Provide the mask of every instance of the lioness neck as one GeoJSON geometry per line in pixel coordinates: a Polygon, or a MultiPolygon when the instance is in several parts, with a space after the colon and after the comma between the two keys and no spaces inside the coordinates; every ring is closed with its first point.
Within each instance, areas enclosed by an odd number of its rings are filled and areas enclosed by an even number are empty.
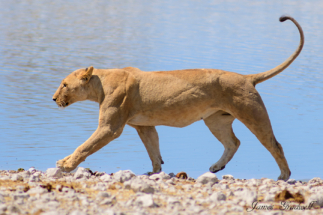
{"type": "Polygon", "coordinates": [[[94,68],[92,76],[88,84],[88,97],[87,99],[91,101],[97,102],[97,103],[101,104],[104,98],[104,94],[103,89],[99,75],[96,68],[95,70],[94,68]]]}

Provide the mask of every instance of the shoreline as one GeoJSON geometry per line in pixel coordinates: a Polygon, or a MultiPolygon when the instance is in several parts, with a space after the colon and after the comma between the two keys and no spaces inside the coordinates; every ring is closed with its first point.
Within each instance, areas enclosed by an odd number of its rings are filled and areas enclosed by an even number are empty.
{"type": "Polygon", "coordinates": [[[150,175],[135,175],[131,170],[121,170],[110,175],[103,172],[93,172],[80,166],[75,173],[63,173],[57,168],[50,168],[45,172],[34,169],[15,171],[0,170],[0,214],[37,214],[58,215],[113,214],[225,214],[310,214],[323,213],[323,180],[319,178],[313,178],[307,182],[290,179],[286,182],[281,180],[276,181],[267,178],[257,179],[236,179],[231,175],[225,175],[220,179],[215,174],[207,172],[195,179],[188,177],[187,173],[181,172],[176,174],[167,174],[163,172],[150,175]]]}

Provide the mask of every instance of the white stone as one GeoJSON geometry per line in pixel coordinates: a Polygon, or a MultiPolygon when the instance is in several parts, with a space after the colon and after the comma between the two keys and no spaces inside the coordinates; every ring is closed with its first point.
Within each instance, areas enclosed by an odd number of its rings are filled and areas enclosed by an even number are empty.
{"type": "Polygon", "coordinates": [[[223,174],[222,179],[229,180],[234,180],[234,177],[233,176],[228,174],[229,175],[224,175],[223,174]]]}
{"type": "Polygon", "coordinates": [[[202,184],[198,183],[195,183],[193,186],[193,187],[198,189],[202,187],[202,184]]]}
{"type": "Polygon", "coordinates": [[[95,176],[98,177],[102,176],[106,174],[105,172],[97,172],[96,171],[95,176]]]}
{"type": "Polygon", "coordinates": [[[10,195],[8,193],[4,192],[0,192],[0,197],[8,197],[10,195]]]}
{"type": "Polygon", "coordinates": [[[7,213],[10,214],[15,214],[13,213],[21,214],[21,210],[18,206],[14,205],[9,205],[7,208],[7,213]]]}
{"type": "Polygon", "coordinates": [[[17,174],[14,174],[11,176],[11,180],[16,181],[23,181],[23,177],[21,175],[17,174]]]}
{"type": "Polygon", "coordinates": [[[307,204],[310,204],[312,202],[320,206],[321,207],[323,207],[323,192],[319,192],[321,193],[317,193],[310,195],[310,197],[308,199],[307,204]]]}
{"type": "Polygon", "coordinates": [[[224,190],[229,189],[229,186],[226,184],[221,184],[220,187],[221,190],[224,190]]]}
{"type": "Polygon", "coordinates": [[[148,180],[149,178],[149,176],[147,175],[140,175],[135,177],[138,178],[142,180],[148,180]]]}
{"type": "Polygon", "coordinates": [[[76,210],[75,210],[70,213],[68,214],[71,215],[86,215],[88,214],[82,211],[76,210]]]}
{"type": "Polygon", "coordinates": [[[167,201],[167,204],[172,204],[172,205],[176,204],[180,205],[181,203],[177,198],[173,197],[169,197],[167,201]]]}
{"type": "Polygon", "coordinates": [[[146,194],[144,195],[138,196],[135,201],[135,205],[141,207],[139,206],[146,207],[154,207],[155,205],[153,198],[154,197],[150,194],[146,194]]]}
{"type": "Polygon", "coordinates": [[[61,178],[63,176],[62,172],[60,168],[48,168],[46,171],[46,176],[50,178],[61,178]]]}
{"type": "Polygon", "coordinates": [[[275,200],[274,199],[275,195],[273,194],[267,193],[264,198],[265,203],[266,202],[270,202],[275,200]]]}
{"type": "Polygon", "coordinates": [[[97,183],[93,186],[92,187],[93,190],[101,191],[105,191],[107,188],[106,189],[106,184],[102,182],[98,182],[100,183],[97,183]]]}
{"type": "Polygon", "coordinates": [[[129,180],[133,177],[135,177],[135,174],[130,170],[121,170],[117,172],[113,175],[113,178],[117,181],[122,183],[129,180]]]}
{"type": "Polygon", "coordinates": [[[108,182],[112,181],[112,177],[108,174],[102,174],[104,175],[100,176],[100,180],[105,181],[103,182],[108,182]]]}
{"type": "Polygon", "coordinates": [[[175,181],[177,179],[174,178],[172,178],[168,180],[167,179],[166,183],[174,185],[176,184],[175,181]]]}
{"type": "Polygon", "coordinates": [[[307,183],[309,184],[313,184],[322,183],[322,179],[318,177],[316,177],[312,179],[307,183]]]}
{"type": "Polygon", "coordinates": [[[39,175],[35,174],[34,176],[34,174],[30,176],[29,181],[30,182],[39,182],[40,180],[39,175]]]}
{"type": "Polygon", "coordinates": [[[48,202],[47,201],[46,205],[48,208],[55,209],[59,207],[60,205],[60,203],[56,201],[52,200],[48,202]]]}
{"type": "Polygon", "coordinates": [[[42,173],[40,172],[36,172],[31,175],[33,175],[38,177],[42,176],[42,173]]]}
{"type": "Polygon", "coordinates": [[[73,193],[74,193],[74,190],[68,187],[63,187],[62,190],[63,193],[70,193],[68,192],[73,193]]]}
{"type": "Polygon", "coordinates": [[[287,186],[288,184],[288,183],[282,180],[279,180],[275,183],[278,185],[284,187],[282,186],[287,186]]]}
{"type": "Polygon", "coordinates": [[[257,192],[253,190],[244,190],[240,192],[235,196],[238,196],[245,201],[246,201],[246,202],[248,206],[252,206],[252,203],[256,201],[257,201],[257,192]]]}
{"type": "Polygon", "coordinates": [[[96,198],[99,199],[109,198],[111,195],[107,192],[100,192],[98,193],[96,198]]]}
{"type": "Polygon", "coordinates": [[[295,184],[296,182],[296,180],[294,179],[291,179],[287,180],[287,183],[290,184],[295,184]]]}
{"type": "Polygon", "coordinates": [[[263,184],[265,184],[269,185],[274,183],[275,181],[273,179],[269,179],[267,178],[263,180],[262,183],[263,184]]]}
{"type": "Polygon", "coordinates": [[[0,176],[0,180],[10,180],[10,177],[5,175],[4,176],[0,176]]]}
{"type": "Polygon", "coordinates": [[[131,185],[132,181],[130,180],[125,182],[124,183],[124,188],[127,189],[131,189],[131,185]]]}
{"type": "Polygon", "coordinates": [[[137,178],[136,178],[132,180],[131,181],[131,186],[130,184],[131,189],[135,192],[154,193],[154,188],[142,180],[141,180],[137,178]]]}
{"type": "Polygon", "coordinates": [[[36,172],[37,170],[33,167],[32,167],[28,170],[30,174],[32,174],[36,172]]]}
{"type": "Polygon", "coordinates": [[[23,199],[27,199],[31,196],[27,193],[17,193],[13,195],[14,199],[14,200],[23,199]]]}
{"type": "Polygon", "coordinates": [[[82,167],[78,167],[78,168],[74,175],[74,179],[83,179],[81,178],[87,179],[91,177],[91,173],[89,171],[82,167]]]}
{"type": "Polygon", "coordinates": [[[213,193],[210,197],[211,200],[215,202],[218,201],[225,201],[226,199],[226,195],[221,192],[217,192],[213,193]]]}
{"type": "Polygon", "coordinates": [[[156,180],[157,181],[161,179],[170,179],[171,177],[167,174],[164,172],[159,172],[161,173],[151,175],[150,177],[149,175],[149,179],[156,180]]]}
{"type": "MultiPolygon", "coordinates": [[[[57,211],[48,211],[46,212],[40,214],[42,215],[59,215],[61,214],[57,211]]],[[[74,213],[73,215],[75,215],[74,213]]]]}
{"type": "Polygon", "coordinates": [[[33,188],[30,189],[30,191],[29,189],[27,193],[30,194],[39,194],[48,193],[48,190],[40,187],[38,186],[33,188]]]}
{"type": "Polygon", "coordinates": [[[253,178],[253,179],[248,180],[247,184],[250,186],[256,186],[260,185],[259,181],[258,180],[253,178]]]}
{"type": "Polygon", "coordinates": [[[258,190],[263,192],[267,190],[267,185],[265,184],[260,186],[259,186],[258,190]]]}
{"type": "Polygon", "coordinates": [[[174,186],[170,186],[172,187],[169,187],[167,191],[170,192],[175,193],[176,192],[176,188],[174,186]]]}
{"type": "Polygon", "coordinates": [[[109,198],[105,198],[103,201],[102,200],[100,204],[103,205],[114,205],[117,201],[116,196],[113,196],[109,198]]]}
{"type": "Polygon", "coordinates": [[[194,186],[190,184],[186,184],[182,186],[183,189],[187,191],[191,190],[193,187],[194,186]]]}
{"type": "Polygon", "coordinates": [[[5,204],[1,204],[0,202],[0,214],[5,214],[6,209],[7,211],[7,206],[5,204]]]}
{"type": "Polygon", "coordinates": [[[236,205],[232,206],[230,210],[232,211],[243,212],[244,210],[245,209],[241,206],[236,205]]]}
{"type": "Polygon", "coordinates": [[[31,174],[29,171],[25,171],[21,172],[18,174],[22,176],[24,180],[28,180],[31,174]]]}
{"type": "Polygon", "coordinates": [[[202,184],[210,184],[211,186],[217,182],[218,182],[218,178],[217,177],[214,173],[208,172],[205,173],[197,178],[196,182],[202,184]]]}
{"type": "Polygon", "coordinates": [[[269,191],[269,193],[274,194],[275,194],[281,190],[279,187],[272,187],[269,191]]]}
{"type": "Polygon", "coordinates": [[[73,176],[69,176],[65,177],[65,181],[67,182],[71,182],[75,180],[74,179],[73,176]]]}
{"type": "Polygon", "coordinates": [[[116,213],[111,209],[106,209],[108,210],[104,210],[102,214],[107,215],[116,215],[116,213]]]}
{"type": "Polygon", "coordinates": [[[160,185],[158,186],[168,186],[168,184],[160,180],[160,182],[158,184],[158,185],[157,185],[156,181],[152,180],[148,180],[150,179],[146,180],[143,180],[144,182],[151,186],[156,186],[160,185]]]}

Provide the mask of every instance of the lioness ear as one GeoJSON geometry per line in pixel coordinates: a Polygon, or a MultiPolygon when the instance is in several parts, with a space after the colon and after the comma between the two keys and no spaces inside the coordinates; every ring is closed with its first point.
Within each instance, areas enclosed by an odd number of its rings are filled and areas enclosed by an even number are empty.
{"type": "Polygon", "coordinates": [[[85,69],[85,71],[82,71],[80,75],[79,74],[79,78],[87,83],[90,79],[92,75],[93,69],[94,69],[93,66],[89,66],[91,67],[85,69]]]}

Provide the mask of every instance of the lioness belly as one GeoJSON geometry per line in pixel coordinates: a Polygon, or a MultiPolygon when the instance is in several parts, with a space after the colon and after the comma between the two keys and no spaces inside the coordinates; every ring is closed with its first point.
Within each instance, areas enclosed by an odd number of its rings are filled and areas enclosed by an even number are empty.
{"type": "Polygon", "coordinates": [[[217,110],[213,108],[208,108],[210,109],[200,110],[189,109],[185,110],[181,109],[177,110],[167,110],[169,111],[163,110],[149,111],[147,112],[138,114],[128,121],[128,123],[133,125],[148,126],[153,126],[162,125],[176,127],[184,127],[189,125],[199,120],[206,118],[216,112],[217,110]]]}

